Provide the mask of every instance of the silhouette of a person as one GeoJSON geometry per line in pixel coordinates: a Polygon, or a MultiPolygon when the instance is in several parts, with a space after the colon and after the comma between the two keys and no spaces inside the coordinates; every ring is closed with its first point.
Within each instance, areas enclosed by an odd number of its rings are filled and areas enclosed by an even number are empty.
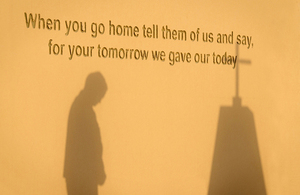
{"type": "Polygon", "coordinates": [[[71,107],[68,120],[67,135],[64,169],[64,176],[66,180],[68,195],[98,195],[98,185],[103,185],[106,178],[102,157],[102,145],[100,133],[100,129],[97,122],[95,113],[92,107],[99,103],[104,96],[107,90],[107,86],[103,76],[99,71],[88,75],[84,88],[75,99],[71,107]]]}

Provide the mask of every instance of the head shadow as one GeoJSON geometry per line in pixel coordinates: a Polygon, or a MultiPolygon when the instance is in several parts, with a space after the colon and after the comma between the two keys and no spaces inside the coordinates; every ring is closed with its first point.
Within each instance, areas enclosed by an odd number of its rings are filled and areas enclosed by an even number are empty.
{"type": "Polygon", "coordinates": [[[88,77],[87,76],[85,84],[83,91],[82,91],[86,99],[85,98],[86,103],[87,103],[94,106],[99,103],[104,96],[107,90],[107,85],[103,76],[100,72],[96,72],[89,74],[88,77]]]}
{"type": "Polygon", "coordinates": [[[102,158],[103,148],[101,139],[100,128],[97,121],[96,115],[93,109],[93,106],[97,105],[103,98],[107,90],[107,85],[103,76],[100,72],[95,72],[88,75],[85,84],[84,88],[77,96],[72,104],[69,114],[67,129],[67,133],[64,168],[64,177],[66,180],[68,195],[77,194],[83,194],[98,195],[98,185],[103,185],[106,179],[103,160],[102,158]]]}

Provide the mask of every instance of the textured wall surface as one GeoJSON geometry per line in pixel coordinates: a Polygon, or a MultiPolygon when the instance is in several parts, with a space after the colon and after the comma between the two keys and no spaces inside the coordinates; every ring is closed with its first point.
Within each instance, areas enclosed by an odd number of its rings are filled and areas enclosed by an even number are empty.
{"type": "Polygon", "coordinates": [[[0,3],[1,16],[0,75],[0,194],[11,195],[67,195],[66,175],[64,175],[66,155],[71,155],[74,164],[67,166],[70,171],[84,171],[85,181],[79,181],[71,175],[70,192],[76,187],[86,192],[102,195],[208,195],[221,192],[225,194],[247,194],[246,189],[253,189],[253,194],[284,195],[300,195],[300,152],[300,119],[300,59],[299,55],[300,47],[300,6],[298,1],[259,1],[239,2],[231,0],[221,1],[105,1],[83,0],[69,1],[5,0],[0,3]],[[108,87],[103,96],[95,90],[87,96],[78,95],[84,90],[87,77],[92,72],[101,72],[108,87]],[[34,27],[27,24],[30,13],[44,19],[34,27]],[[164,51],[165,57],[153,61],[151,51],[164,51]],[[226,34],[228,43],[217,43],[218,33],[226,34]],[[108,57],[109,48],[118,48],[118,57],[108,57]],[[236,96],[236,84],[241,102],[234,106],[232,98],[236,96]],[[132,34],[122,34],[125,26],[132,26],[132,34]],[[234,59],[239,66],[238,83],[236,79],[236,71],[233,67],[234,59]],[[149,51],[148,59],[143,60],[139,50],[149,51]],[[195,63],[195,53],[202,54],[202,62],[195,63]],[[72,111],[76,97],[83,97],[72,111]],[[222,65],[222,57],[226,52],[226,65],[222,65]],[[191,41],[191,36],[198,35],[200,40],[191,41]],[[236,41],[240,43],[237,59],[236,41]],[[87,32],[80,32],[85,23],[87,32]],[[203,35],[207,36],[207,42],[203,42],[203,35]],[[75,132],[73,138],[68,130],[75,132]],[[185,41],[183,30],[187,32],[185,41]],[[94,101],[102,100],[94,106],[94,101]],[[67,146],[68,138],[71,144],[67,146]]]}

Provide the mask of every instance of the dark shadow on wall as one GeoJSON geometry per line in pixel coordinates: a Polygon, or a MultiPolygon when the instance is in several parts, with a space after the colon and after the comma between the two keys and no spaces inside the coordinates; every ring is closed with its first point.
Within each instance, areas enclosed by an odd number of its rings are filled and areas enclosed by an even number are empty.
{"type": "Polygon", "coordinates": [[[236,99],[233,107],[221,107],[219,117],[212,167],[208,195],[266,195],[266,192],[259,151],[253,113],[249,108],[240,106],[238,102],[241,101],[236,99]]]}
{"type": "Polygon", "coordinates": [[[68,195],[98,195],[98,185],[103,185],[106,178],[102,156],[102,151],[103,151],[99,126],[96,119],[96,115],[92,107],[99,103],[104,96],[107,90],[107,86],[104,78],[101,73],[95,72],[88,75],[84,88],[75,99],[71,107],[68,120],[67,134],[64,169],[64,176],[66,180],[68,195]]]}
{"type": "MultiPolygon", "coordinates": [[[[239,66],[237,64],[236,69],[236,95],[233,99],[233,106],[222,106],[220,110],[214,151],[212,167],[208,191],[208,195],[267,195],[264,179],[259,150],[253,113],[252,113],[250,109],[241,105],[241,99],[239,96],[239,74],[238,70],[239,66]]],[[[240,63],[250,63],[250,61],[239,60],[240,63]]],[[[237,47],[237,56],[238,54],[238,45],[237,47]]]]}

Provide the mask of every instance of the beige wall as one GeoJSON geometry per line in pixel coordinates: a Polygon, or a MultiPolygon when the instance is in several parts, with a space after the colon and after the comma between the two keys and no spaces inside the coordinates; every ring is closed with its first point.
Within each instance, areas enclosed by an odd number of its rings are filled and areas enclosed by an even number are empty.
{"type": "Polygon", "coordinates": [[[173,66],[169,65],[167,57],[165,62],[154,62],[149,55],[149,60],[111,59],[98,58],[95,52],[91,58],[79,57],[69,60],[67,55],[49,55],[48,46],[49,39],[56,43],[117,47],[155,50],[209,53],[228,53],[235,54],[235,45],[197,42],[156,39],[146,39],[140,36],[136,38],[104,35],[93,38],[88,33],[71,33],[65,37],[64,20],[104,23],[107,27],[109,19],[116,24],[139,26],[166,25],[175,29],[184,29],[188,32],[200,28],[200,32],[231,33],[252,36],[253,48],[240,47],[239,52],[240,58],[251,60],[251,65],[240,65],[240,95],[242,99],[242,105],[247,106],[253,114],[266,190],[268,195],[299,194],[300,168],[299,164],[300,112],[300,85],[299,32],[300,6],[298,1],[251,1],[247,2],[227,1],[115,1],[38,1],[4,1],[0,3],[1,14],[1,51],[0,102],[1,106],[0,119],[0,173],[0,193],[8,195],[20,194],[27,195],[51,194],[63,195],[67,194],[63,172],[68,116],[72,102],[84,85],[87,75],[92,72],[99,71],[104,75],[108,86],[108,90],[102,102],[94,108],[101,131],[103,150],[103,160],[107,178],[103,186],[99,186],[99,194],[208,194],[220,108],[220,106],[232,106],[232,98],[235,94],[235,71],[232,67],[212,64],[177,63],[173,66]],[[61,19],[61,31],[26,28],[24,13],[40,13],[43,18],[61,19]]]}

